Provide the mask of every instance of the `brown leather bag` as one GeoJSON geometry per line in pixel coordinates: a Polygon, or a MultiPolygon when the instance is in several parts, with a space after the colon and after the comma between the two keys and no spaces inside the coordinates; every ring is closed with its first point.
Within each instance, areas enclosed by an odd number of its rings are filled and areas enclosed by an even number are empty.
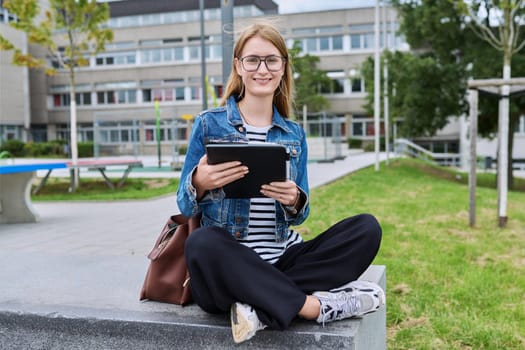
{"type": "Polygon", "coordinates": [[[150,263],[140,295],[140,300],[149,300],[184,305],[190,303],[192,299],[189,283],[189,273],[187,269],[184,253],[184,249],[185,241],[194,230],[200,227],[200,221],[201,215],[193,216],[190,218],[186,217],[181,214],[177,214],[170,217],[161,232],[152,250],[148,255],[150,263]]]}

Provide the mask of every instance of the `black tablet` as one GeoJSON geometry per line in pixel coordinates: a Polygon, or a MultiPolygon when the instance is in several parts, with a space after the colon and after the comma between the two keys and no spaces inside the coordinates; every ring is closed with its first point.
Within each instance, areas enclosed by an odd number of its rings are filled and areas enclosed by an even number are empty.
{"type": "Polygon", "coordinates": [[[227,198],[242,198],[263,197],[260,191],[262,185],[275,181],[284,181],[288,178],[289,156],[288,150],[285,146],[273,143],[213,143],[205,145],[209,164],[216,164],[224,162],[237,160],[248,167],[249,171],[244,177],[223,187],[227,198]]]}

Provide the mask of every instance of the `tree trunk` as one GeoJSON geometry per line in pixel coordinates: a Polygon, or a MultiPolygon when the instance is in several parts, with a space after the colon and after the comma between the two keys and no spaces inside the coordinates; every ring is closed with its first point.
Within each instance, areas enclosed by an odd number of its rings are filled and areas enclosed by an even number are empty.
{"type": "MultiPolygon", "coordinates": [[[[510,85],[503,85],[501,88],[501,96],[499,108],[499,143],[498,166],[498,221],[500,227],[505,227],[507,222],[507,207],[508,185],[509,141],[509,101],[510,85]]],[[[510,56],[510,52],[505,49],[504,56],[503,79],[510,79],[511,75],[510,56]]]]}
{"type": "MultiPolygon", "coordinates": [[[[76,106],[75,80],[75,76],[74,67],[70,65],[69,70],[70,98],[70,147],[71,159],[73,166],[77,165],[78,161],[77,127],[76,106]]],[[[70,191],[74,191],[79,185],[79,169],[74,167],[71,171],[71,182],[72,188],[70,188],[70,191]]]]}
{"type": "Polygon", "coordinates": [[[512,191],[514,188],[513,164],[513,155],[514,135],[515,131],[519,122],[519,114],[514,115],[510,114],[509,130],[508,143],[508,152],[509,156],[508,173],[508,188],[512,191]]]}

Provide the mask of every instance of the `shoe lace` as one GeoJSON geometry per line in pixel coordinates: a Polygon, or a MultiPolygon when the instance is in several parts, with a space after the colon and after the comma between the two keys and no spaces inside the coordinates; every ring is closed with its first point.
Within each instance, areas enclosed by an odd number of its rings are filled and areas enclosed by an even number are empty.
{"type": "Polygon", "coordinates": [[[327,304],[323,303],[321,309],[320,308],[322,322],[323,328],[326,321],[333,321],[337,320],[358,314],[359,310],[361,306],[361,302],[357,296],[342,291],[342,296],[329,301],[327,304]]]}

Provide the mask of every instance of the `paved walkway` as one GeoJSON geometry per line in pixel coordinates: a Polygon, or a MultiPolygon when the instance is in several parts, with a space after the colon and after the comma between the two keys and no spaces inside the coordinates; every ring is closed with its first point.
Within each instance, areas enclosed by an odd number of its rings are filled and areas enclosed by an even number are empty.
{"type": "MultiPolygon", "coordinates": [[[[169,305],[138,302],[138,296],[148,264],[147,255],[167,217],[177,212],[175,195],[171,194],[164,197],[150,200],[101,202],[58,202],[34,204],[35,210],[41,217],[37,224],[0,224],[0,312],[5,311],[68,315],[72,317],[76,315],[95,317],[104,310],[112,310],[110,315],[133,319],[132,313],[155,310],[184,313],[187,308],[173,308],[169,305]]],[[[325,184],[358,169],[375,164],[374,153],[357,153],[332,163],[309,163],[310,184],[312,188],[325,184]]],[[[137,173],[136,175],[147,176],[151,174],[137,173]]]]}

